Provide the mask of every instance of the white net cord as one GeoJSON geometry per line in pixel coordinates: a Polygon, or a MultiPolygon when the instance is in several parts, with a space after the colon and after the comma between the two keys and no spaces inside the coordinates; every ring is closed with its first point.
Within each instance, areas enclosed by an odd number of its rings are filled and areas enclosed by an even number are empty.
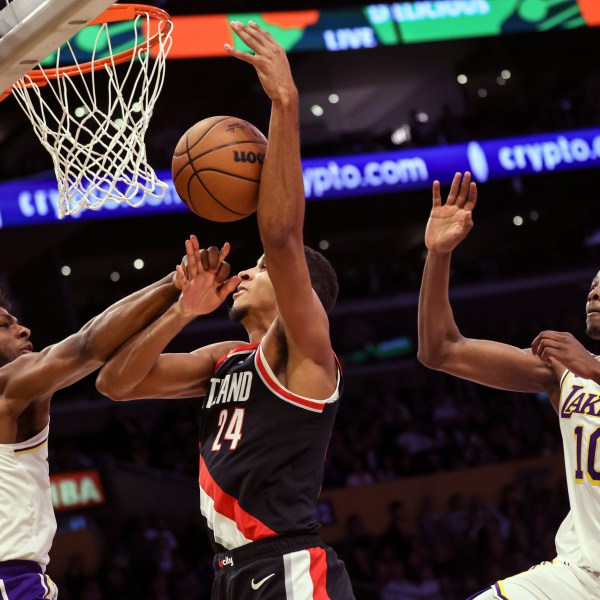
{"type": "Polygon", "coordinates": [[[97,61],[96,48],[106,45],[110,56],[105,65],[85,75],[80,66],[70,42],[57,51],[54,72],[60,71],[61,53],[70,53],[69,60],[75,68],[70,75],[61,73],[59,77],[47,77],[48,67],[42,70],[47,85],[38,86],[27,74],[13,89],[13,94],[30,120],[39,139],[52,157],[59,193],[59,217],[75,215],[84,209],[98,210],[107,202],[139,206],[149,198],[163,199],[169,186],[159,179],[147,160],[144,140],[155,103],[161,91],[165,75],[165,59],[171,44],[171,26],[161,22],[157,25],[165,31],[153,50],[150,46],[150,34],[143,38],[140,19],[145,19],[145,30],[150,31],[150,16],[138,15],[133,23],[136,50],[131,60],[120,65],[115,64],[109,26],[105,23],[98,26],[91,62],[97,61]]]}

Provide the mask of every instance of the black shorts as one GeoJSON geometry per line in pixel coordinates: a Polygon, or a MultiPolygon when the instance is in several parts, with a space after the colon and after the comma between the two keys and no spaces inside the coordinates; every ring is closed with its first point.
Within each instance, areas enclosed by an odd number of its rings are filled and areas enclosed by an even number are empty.
{"type": "Polygon", "coordinates": [[[355,600],[349,578],[342,561],[338,559],[334,550],[323,543],[318,535],[304,535],[300,536],[281,536],[259,540],[228,552],[217,554],[214,559],[215,578],[212,590],[212,600],[355,600]]]}

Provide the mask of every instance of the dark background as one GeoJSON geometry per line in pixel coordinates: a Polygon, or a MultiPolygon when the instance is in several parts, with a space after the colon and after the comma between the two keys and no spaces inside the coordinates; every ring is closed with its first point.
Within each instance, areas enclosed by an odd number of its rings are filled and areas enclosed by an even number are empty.
{"type": "MultiPolygon", "coordinates": [[[[332,341],[345,366],[346,386],[326,465],[325,488],[346,487],[353,479],[396,480],[404,498],[411,495],[402,478],[561,454],[556,416],[544,398],[496,392],[433,373],[416,362],[416,307],[425,252],[423,235],[432,200],[427,189],[415,192],[306,203],[305,241],[310,245],[330,244],[324,252],[338,271],[341,298],[331,314],[332,341]],[[416,440],[429,445],[424,452],[406,450],[416,440]]],[[[600,125],[599,29],[588,29],[330,53],[291,54],[289,58],[300,94],[302,153],[307,157],[391,149],[390,133],[409,123],[414,147],[600,125]],[[496,82],[503,68],[512,74],[503,87],[496,82]],[[316,102],[326,108],[320,119],[309,110],[316,102]],[[341,98],[335,107],[326,101],[332,91],[341,98]],[[418,111],[429,115],[426,124],[413,120],[418,111]],[[467,86],[456,83],[460,72],[470,77],[467,86]]],[[[208,599],[211,579],[210,553],[200,530],[197,509],[190,515],[175,507],[159,527],[156,515],[128,522],[116,502],[115,465],[147,482],[134,491],[142,499],[150,485],[181,475],[194,491],[197,465],[196,403],[191,402],[117,406],[98,396],[93,376],[55,396],[50,467],[56,472],[93,467],[101,470],[109,489],[107,506],[80,519],[94,526],[103,555],[99,570],[76,553],[67,574],[58,576],[62,596],[73,600],[208,599]],[[158,529],[178,542],[168,569],[161,563],[165,540],[150,558],[146,534],[155,536],[158,529]]],[[[526,348],[541,329],[569,330],[592,348],[584,336],[584,304],[591,280],[600,268],[597,171],[592,169],[487,182],[480,187],[473,231],[453,255],[452,292],[456,319],[464,335],[500,340],[526,348]],[[525,219],[521,228],[512,224],[515,214],[525,219]]],[[[254,264],[261,252],[255,217],[228,224],[212,223],[187,213],[83,222],[68,220],[55,225],[0,230],[0,281],[13,300],[20,320],[30,328],[36,350],[65,337],[111,303],[170,272],[183,256],[183,239],[195,232],[203,245],[232,243],[230,261],[235,272],[254,264]],[[144,259],[144,270],[133,269],[135,258],[144,259]],[[73,270],[68,278],[60,274],[65,264],[73,270]]],[[[459,497],[416,520],[390,506],[390,529],[383,537],[365,530],[358,515],[335,546],[348,565],[358,598],[371,600],[390,584],[438,582],[440,589],[417,597],[430,600],[465,598],[480,587],[553,557],[553,534],[567,510],[564,488],[535,487],[515,476],[515,487],[502,491],[494,505],[459,497]]],[[[228,58],[168,62],[166,85],[158,101],[147,137],[148,155],[153,168],[167,168],[179,137],[196,121],[214,115],[235,115],[268,131],[269,104],[250,65],[228,58]]],[[[3,180],[51,171],[51,162],[15,101],[10,98],[0,105],[0,176],[3,180]]],[[[228,321],[224,308],[189,325],[170,347],[187,351],[221,339],[244,339],[244,329],[228,321]]],[[[278,3],[224,0],[210,5],[194,3],[193,12],[282,10],[278,3]]],[[[284,9],[341,8],[359,3],[287,1],[284,9]]],[[[156,2],[175,15],[192,12],[188,0],[156,2]]],[[[60,515],[60,529],[70,530],[75,520],[60,515]]]]}
{"type": "MultiPolygon", "coordinates": [[[[290,60],[301,98],[301,125],[304,156],[346,153],[392,148],[388,135],[401,124],[411,124],[411,112],[425,111],[430,119],[424,124],[413,123],[413,146],[513,135],[598,125],[599,119],[598,30],[590,29],[381,48],[348,52],[291,54],[290,60]],[[510,69],[512,76],[502,88],[495,82],[502,69],[510,69]],[[316,102],[325,107],[324,117],[313,117],[309,108],[316,102]],[[469,75],[469,84],[460,87],[455,78],[463,72],[469,75]],[[333,91],[341,97],[337,105],[328,105],[326,98],[333,91]],[[482,86],[489,91],[485,99],[476,94],[482,86]]],[[[65,221],[60,224],[0,231],[1,268],[24,321],[33,328],[33,343],[38,347],[59,339],[116,299],[170,271],[182,255],[184,237],[194,232],[204,245],[232,242],[231,264],[236,271],[253,263],[261,252],[254,218],[231,224],[210,223],[187,213],[82,223],[65,221]],[[147,266],[141,271],[133,270],[132,261],[140,256],[147,266]],[[66,263],[73,269],[70,277],[61,277],[59,268],[66,263]],[[115,269],[122,275],[116,284],[108,278],[115,269]]],[[[596,231],[597,174],[594,170],[488,182],[481,186],[474,231],[455,257],[456,282],[490,280],[584,266],[596,268],[597,248],[584,240],[596,231]],[[524,216],[524,226],[517,228],[511,223],[515,214],[524,216]],[[534,222],[529,216],[533,210],[540,216],[534,222]]],[[[317,247],[322,239],[330,242],[326,253],[341,275],[340,305],[357,296],[388,296],[417,289],[423,260],[422,237],[431,202],[428,190],[409,193],[307,203],[305,234],[307,243],[317,247]]],[[[196,121],[215,114],[229,114],[245,118],[267,133],[269,104],[251,66],[228,57],[214,59],[169,61],[165,87],[159,99],[147,137],[149,159],[154,168],[169,168],[172,151],[181,134],[196,121]]],[[[13,98],[5,101],[0,112],[0,175],[5,179],[51,169],[51,162],[13,98]]],[[[205,11],[247,10],[247,2],[230,2],[209,8],[205,11]]],[[[173,14],[189,12],[188,2],[158,2],[173,14]]],[[[317,4],[300,2],[286,8],[313,8],[317,4]]],[[[252,10],[267,10],[274,5],[252,3],[252,10]]],[[[329,3],[318,8],[332,8],[344,5],[329,3]]]]}

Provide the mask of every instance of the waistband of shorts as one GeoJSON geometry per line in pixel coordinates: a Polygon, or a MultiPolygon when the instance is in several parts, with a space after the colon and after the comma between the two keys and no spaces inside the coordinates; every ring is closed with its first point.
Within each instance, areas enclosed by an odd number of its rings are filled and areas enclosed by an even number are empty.
{"type": "Polygon", "coordinates": [[[9,560],[5,561],[0,561],[0,579],[4,577],[11,576],[20,575],[28,573],[36,573],[43,574],[43,569],[39,563],[27,560],[9,560]]]}
{"type": "Polygon", "coordinates": [[[226,552],[215,554],[213,564],[216,571],[226,567],[235,567],[253,560],[271,555],[283,554],[317,546],[324,546],[324,543],[318,534],[285,534],[277,536],[267,537],[226,552]]]}

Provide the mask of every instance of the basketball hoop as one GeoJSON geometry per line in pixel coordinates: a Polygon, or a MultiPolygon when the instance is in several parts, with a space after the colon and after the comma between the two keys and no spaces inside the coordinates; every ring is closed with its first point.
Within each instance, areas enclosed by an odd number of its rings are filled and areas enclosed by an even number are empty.
{"type": "Polygon", "coordinates": [[[164,81],[166,56],[171,46],[172,21],[165,11],[151,6],[131,4],[112,6],[85,28],[90,35],[97,28],[93,44],[89,51],[90,60],[80,60],[73,44],[74,37],[56,52],[56,58],[52,66],[39,65],[12,86],[12,93],[30,120],[39,139],[52,157],[59,190],[59,218],[76,214],[85,209],[98,210],[107,202],[139,206],[149,198],[162,199],[169,187],[158,178],[146,158],[145,136],[154,107],[164,81]],[[111,40],[111,24],[130,21],[132,26],[133,47],[117,52],[118,43],[111,40]],[[70,65],[60,66],[66,55],[70,65]]]}

